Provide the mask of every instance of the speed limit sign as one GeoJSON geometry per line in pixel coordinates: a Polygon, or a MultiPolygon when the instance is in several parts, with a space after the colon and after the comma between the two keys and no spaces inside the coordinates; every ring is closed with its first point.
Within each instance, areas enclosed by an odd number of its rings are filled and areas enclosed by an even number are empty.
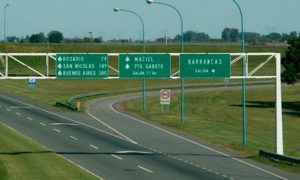
{"type": "Polygon", "coordinates": [[[162,89],[160,92],[160,104],[163,105],[170,105],[171,91],[172,90],[166,89],[162,89]]]}

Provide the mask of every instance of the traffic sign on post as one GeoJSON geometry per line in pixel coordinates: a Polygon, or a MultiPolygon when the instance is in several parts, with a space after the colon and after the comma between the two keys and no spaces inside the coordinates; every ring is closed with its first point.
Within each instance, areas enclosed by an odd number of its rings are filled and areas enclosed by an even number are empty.
{"type": "Polygon", "coordinates": [[[122,78],[170,78],[171,66],[171,58],[170,54],[120,54],[119,57],[119,77],[122,78]]]}
{"type": "Polygon", "coordinates": [[[231,58],[230,54],[180,54],[180,78],[221,78],[230,77],[231,75],[231,68],[230,61],[231,63],[231,58]]]}
{"type": "Polygon", "coordinates": [[[73,78],[71,79],[96,78],[107,78],[108,76],[108,55],[106,54],[57,54],[56,57],[56,78],[64,79],[73,78]]]}
{"type": "Polygon", "coordinates": [[[170,105],[171,95],[171,90],[169,89],[162,89],[160,92],[160,104],[163,105],[170,105]]]}

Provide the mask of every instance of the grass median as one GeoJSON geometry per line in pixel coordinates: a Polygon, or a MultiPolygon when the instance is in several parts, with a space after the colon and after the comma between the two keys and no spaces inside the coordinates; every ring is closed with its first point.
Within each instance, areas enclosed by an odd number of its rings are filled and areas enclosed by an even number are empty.
{"type": "Polygon", "coordinates": [[[0,139],[0,179],[3,180],[10,179],[12,180],[27,179],[87,179],[92,180],[97,178],[86,171],[82,169],[61,157],[57,155],[51,151],[27,138],[21,134],[15,131],[0,123],[0,130],[1,134],[0,139]]]}

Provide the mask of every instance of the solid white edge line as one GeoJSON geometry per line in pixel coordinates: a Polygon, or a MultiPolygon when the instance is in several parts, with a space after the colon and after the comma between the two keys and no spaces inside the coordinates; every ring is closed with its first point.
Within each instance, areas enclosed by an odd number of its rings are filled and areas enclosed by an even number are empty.
{"type": "Polygon", "coordinates": [[[49,148],[44,145],[39,143],[31,138],[24,134],[23,134],[15,129],[11,127],[6,125],[6,124],[3,123],[1,124],[12,130],[16,133],[23,136],[24,137],[33,142],[36,142],[41,146],[47,150],[51,151],[52,152],[59,157],[60,157],[70,163],[73,164],[73,165],[78,167],[83,170],[99,179],[103,180],[105,179],[97,175],[89,170],[78,164],[69,159],[68,159],[62,155],[55,153],[55,151],[49,148]]]}
{"type": "Polygon", "coordinates": [[[136,166],[139,168],[150,173],[152,173],[154,172],[150,170],[141,166],[136,166]]]}
{"type": "Polygon", "coordinates": [[[116,155],[112,154],[111,155],[111,156],[120,160],[122,160],[124,159],[116,155]]]}
{"type": "MultiPolygon", "coordinates": [[[[14,101],[21,104],[32,107],[33,108],[34,108],[47,113],[64,119],[69,121],[77,123],[84,126],[95,130],[99,132],[101,132],[114,137],[120,139],[124,140],[128,142],[130,142],[134,144],[133,142],[129,141],[128,140],[105,131],[91,126],[74,120],[60,115],[49,111],[35,106],[21,101],[10,98],[0,95],[0,97],[13,101],[14,101]]],[[[10,111],[10,110],[11,109],[7,110],[10,111]]]]}
{"type": "Polygon", "coordinates": [[[204,148],[214,152],[218,154],[222,155],[237,161],[241,163],[249,166],[256,169],[271,175],[284,180],[287,180],[287,178],[282,177],[269,171],[263,169],[252,164],[246,162],[242,160],[232,157],[231,156],[219,151],[213,149],[209,147],[196,142],[183,137],[173,133],[161,128],[143,121],[139,120],[139,119],[132,117],[126,114],[122,113],[118,111],[114,108],[113,108],[112,104],[110,104],[110,108],[116,113],[124,116],[131,119],[141,123],[152,127],[162,131],[168,134],[172,135],[181,139],[189,142],[204,148]]]}
{"type": "Polygon", "coordinates": [[[136,142],[123,134],[110,126],[102,121],[98,118],[88,112],[87,113],[90,117],[91,115],[91,117],[99,122],[110,129],[118,134],[129,141],[134,144],[138,144],[136,142]]]}
{"type": "Polygon", "coordinates": [[[95,149],[100,149],[98,147],[91,144],[89,146],[95,149]]]}

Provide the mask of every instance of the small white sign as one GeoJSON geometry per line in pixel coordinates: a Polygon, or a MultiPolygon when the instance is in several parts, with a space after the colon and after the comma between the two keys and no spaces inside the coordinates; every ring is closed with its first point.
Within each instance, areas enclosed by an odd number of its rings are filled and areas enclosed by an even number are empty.
{"type": "Polygon", "coordinates": [[[171,94],[171,90],[167,89],[162,89],[160,92],[160,104],[163,105],[170,105],[171,94]]]}

